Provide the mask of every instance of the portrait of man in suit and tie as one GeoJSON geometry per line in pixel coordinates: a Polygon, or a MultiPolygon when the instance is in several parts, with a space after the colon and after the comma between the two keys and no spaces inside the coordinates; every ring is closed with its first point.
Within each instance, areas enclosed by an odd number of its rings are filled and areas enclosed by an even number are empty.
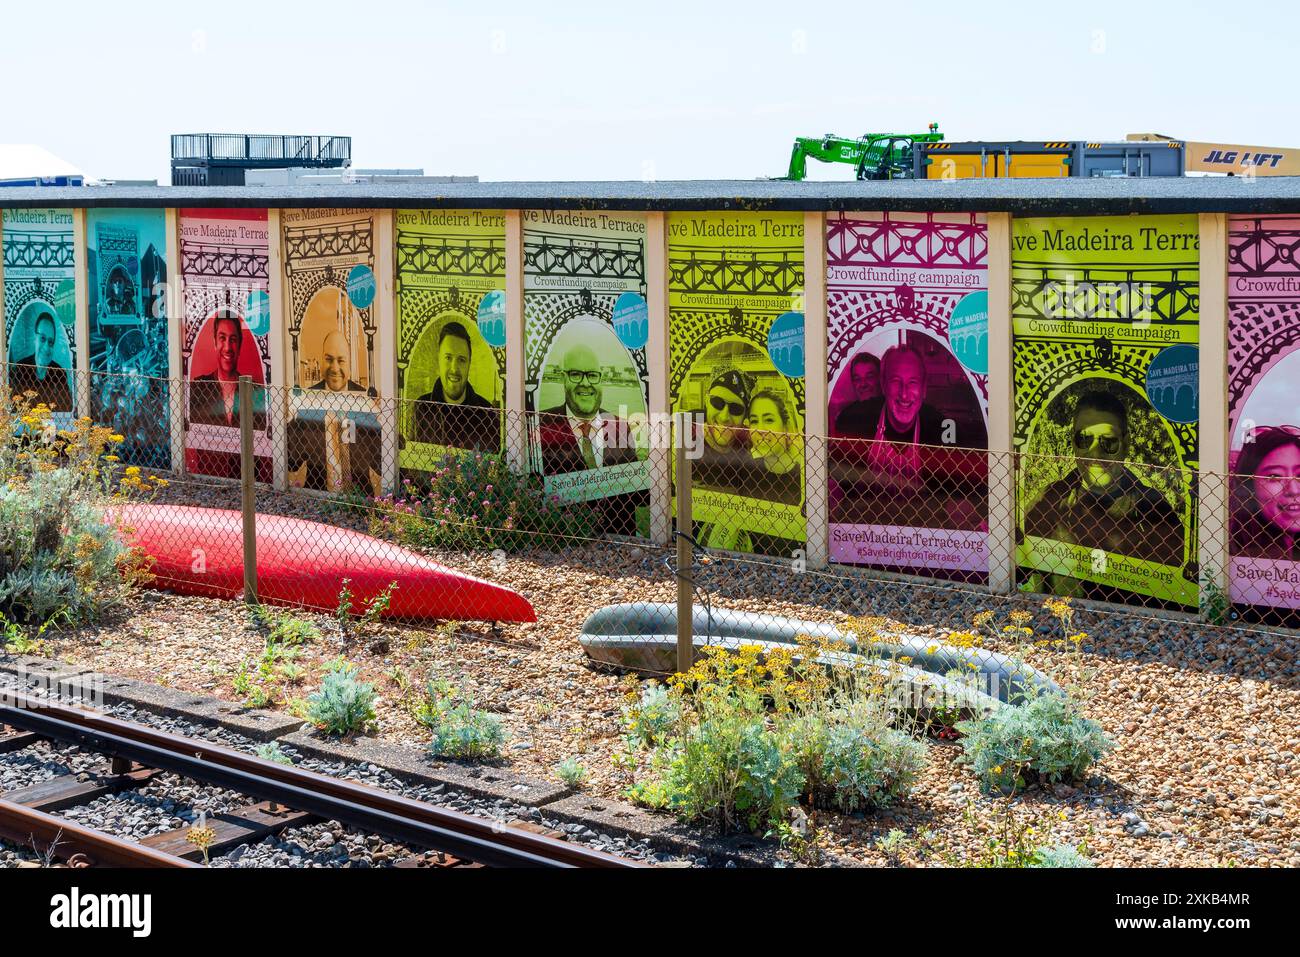
{"type": "Polygon", "coordinates": [[[568,348],[561,357],[559,365],[564,393],[564,404],[546,409],[541,413],[540,432],[543,475],[565,474],[638,461],[638,453],[625,422],[619,415],[604,406],[605,374],[592,347],[579,343],[568,348]]]}

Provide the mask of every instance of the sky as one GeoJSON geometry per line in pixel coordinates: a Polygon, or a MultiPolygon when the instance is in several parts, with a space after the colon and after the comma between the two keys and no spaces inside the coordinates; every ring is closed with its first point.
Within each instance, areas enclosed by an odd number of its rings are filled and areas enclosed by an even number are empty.
{"type": "MultiPolygon", "coordinates": [[[[1294,68],[1300,13],[1294,3],[1109,2],[1044,4],[860,2],[563,2],[419,3],[406,0],[316,0],[309,4],[240,0],[200,5],[142,0],[131,3],[3,4],[5,98],[0,143],[37,143],[96,178],[168,179],[169,134],[205,132],[350,135],[358,168],[412,168],[498,180],[599,180],[746,179],[784,174],[795,136],[921,131],[936,121],[948,139],[1121,139],[1129,132],[1158,132],[1184,139],[1300,147],[1294,68]]],[[[820,166],[811,178],[851,179],[851,168],[820,166]]]]}

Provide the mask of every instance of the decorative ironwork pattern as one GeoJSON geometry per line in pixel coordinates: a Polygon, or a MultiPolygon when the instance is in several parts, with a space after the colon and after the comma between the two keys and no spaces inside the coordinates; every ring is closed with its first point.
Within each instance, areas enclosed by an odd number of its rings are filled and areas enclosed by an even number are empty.
{"type": "Polygon", "coordinates": [[[396,269],[399,294],[403,276],[407,274],[431,274],[460,277],[492,277],[505,276],[505,256],[504,239],[499,240],[480,237],[435,237],[404,233],[399,235],[396,244],[396,269]]]}
{"type": "Polygon", "coordinates": [[[828,265],[866,264],[876,266],[911,266],[983,269],[987,258],[987,228],[982,214],[970,214],[968,221],[957,223],[937,221],[932,214],[921,221],[883,214],[880,220],[830,218],[827,223],[828,265]]]}
{"type": "Polygon", "coordinates": [[[1094,265],[1073,267],[1017,261],[1012,270],[1012,319],[1090,319],[1096,321],[1129,321],[1140,319],[1159,324],[1195,321],[1199,310],[1199,267],[1191,265],[1174,267],[1162,266],[1140,267],[1094,265]],[[1141,302],[1139,315],[1117,313],[1112,305],[1132,303],[1135,298],[1141,302]]]}
{"type": "Polygon", "coordinates": [[[187,277],[240,278],[265,282],[269,280],[269,260],[265,250],[255,250],[245,246],[223,245],[181,241],[181,259],[182,271],[187,277]]]}
{"type": "MultiPolygon", "coordinates": [[[[372,217],[361,220],[341,221],[304,227],[283,227],[286,252],[286,269],[289,280],[290,321],[288,330],[292,355],[292,369],[298,369],[302,325],[311,302],[317,293],[328,286],[339,289],[343,296],[347,295],[347,275],[335,269],[335,260],[342,259],[374,267],[374,254],[372,240],[374,228],[372,217]]],[[[366,338],[366,358],[370,387],[376,387],[374,350],[377,330],[373,305],[356,311],[366,338]]]]}
{"type": "Polygon", "coordinates": [[[1233,227],[1229,234],[1229,271],[1231,275],[1254,276],[1285,276],[1300,277],[1300,220],[1280,217],[1261,217],[1250,220],[1234,217],[1233,227]]]}
{"type": "MultiPolygon", "coordinates": [[[[768,338],[774,317],[769,314],[759,314],[733,309],[719,309],[707,310],[674,308],[671,315],[672,367],[670,377],[670,396],[679,395],[685,381],[694,370],[692,362],[711,346],[729,339],[749,342],[766,354],[768,346],[768,338]]],[[[786,381],[795,396],[799,414],[802,418],[805,405],[805,379],[786,377],[786,381]]]]}
{"type": "Polygon", "coordinates": [[[1250,392],[1276,364],[1300,344],[1300,263],[1296,260],[1300,245],[1300,219],[1292,217],[1233,217],[1229,234],[1229,270],[1230,284],[1228,388],[1230,424],[1235,428],[1237,418],[1250,392]],[[1245,287],[1240,295],[1234,296],[1239,284],[1245,287]]]}
{"type": "Polygon", "coordinates": [[[10,228],[4,232],[3,257],[5,270],[38,269],[67,270],[70,278],[74,265],[74,246],[71,232],[64,233],[30,232],[10,228]]]}
{"type": "Polygon", "coordinates": [[[644,292],[644,242],[639,239],[586,238],[564,234],[549,233],[531,229],[526,232],[524,247],[524,267],[526,274],[545,276],[563,276],[577,279],[590,278],[615,278],[640,280],[644,292]]]}
{"type": "Polygon", "coordinates": [[[734,295],[774,295],[801,296],[804,288],[804,255],[802,246],[789,248],[747,252],[709,248],[694,249],[674,246],[669,258],[669,286],[674,292],[691,293],[724,293],[734,295]]]}
{"type": "MultiPolygon", "coordinates": [[[[896,329],[901,332],[910,329],[922,329],[941,342],[947,342],[949,337],[949,318],[962,296],[954,294],[939,295],[916,293],[913,309],[906,313],[899,311],[895,295],[879,291],[866,292],[833,292],[828,298],[831,327],[829,331],[828,367],[833,370],[841,369],[866,335],[881,329],[896,329]]],[[[988,376],[972,376],[986,405],[988,400],[988,376]]]]}
{"type": "Polygon", "coordinates": [[[291,275],[297,271],[321,268],[314,260],[330,260],[341,257],[357,259],[373,265],[373,219],[369,217],[362,220],[298,227],[285,227],[284,232],[287,268],[291,275]]]}
{"type": "MultiPolygon", "coordinates": [[[[1164,346],[1127,343],[1112,349],[1101,347],[1098,343],[1017,336],[1015,346],[1014,378],[1016,399],[1014,441],[1016,449],[1025,449],[1033,423],[1055,397],[1069,387],[1090,376],[1121,380],[1141,392],[1138,383],[1144,382],[1150,362],[1164,346]]],[[[1194,468],[1198,461],[1198,428],[1196,423],[1186,424],[1168,422],[1177,443],[1182,465],[1194,468]]]]}

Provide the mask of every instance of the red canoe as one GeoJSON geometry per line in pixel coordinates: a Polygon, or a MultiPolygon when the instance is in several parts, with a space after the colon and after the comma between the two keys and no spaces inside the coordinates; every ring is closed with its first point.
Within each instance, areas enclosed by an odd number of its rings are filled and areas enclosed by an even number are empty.
{"type": "MultiPolygon", "coordinates": [[[[392,582],[398,583],[385,617],[470,621],[535,622],[536,613],[527,599],[510,589],[452,570],[412,551],[355,531],[294,518],[259,514],[257,518],[258,595],[261,601],[334,611],[346,577],[358,612],[392,582]]],[[[124,540],[153,558],[154,586],[181,594],[230,599],[243,596],[242,515],[236,511],[153,504],[133,504],[113,509],[124,540]]]]}

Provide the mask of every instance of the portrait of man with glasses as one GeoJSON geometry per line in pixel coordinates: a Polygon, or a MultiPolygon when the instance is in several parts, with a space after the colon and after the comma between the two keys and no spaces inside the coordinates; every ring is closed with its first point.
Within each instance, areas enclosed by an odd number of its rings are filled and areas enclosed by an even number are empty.
{"type": "Polygon", "coordinates": [[[602,408],[605,376],[595,352],[586,344],[571,346],[561,360],[561,377],[565,398],[564,405],[543,410],[539,427],[543,475],[566,474],[630,463],[638,460],[636,445],[629,440],[630,431],[616,414],[602,408]]]}
{"type": "MultiPolygon", "coordinates": [[[[1184,529],[1179,517],[1164,495],[1139,479],[1130,466],[1132,427],[1128,402],[1116,394],[1094,386],[1080,396],[1070,426],[1073,467],[1069,475],[1051,484],[1026,515],[1023,533],[1027,535],[1169,566],[1181,566],[1184,559],[1184,529]]],[[[1105,600],[1115,598],[1114,589],[1093,586],[1062,575],[1048,575],[1053,593],[1105,600]]]]}

